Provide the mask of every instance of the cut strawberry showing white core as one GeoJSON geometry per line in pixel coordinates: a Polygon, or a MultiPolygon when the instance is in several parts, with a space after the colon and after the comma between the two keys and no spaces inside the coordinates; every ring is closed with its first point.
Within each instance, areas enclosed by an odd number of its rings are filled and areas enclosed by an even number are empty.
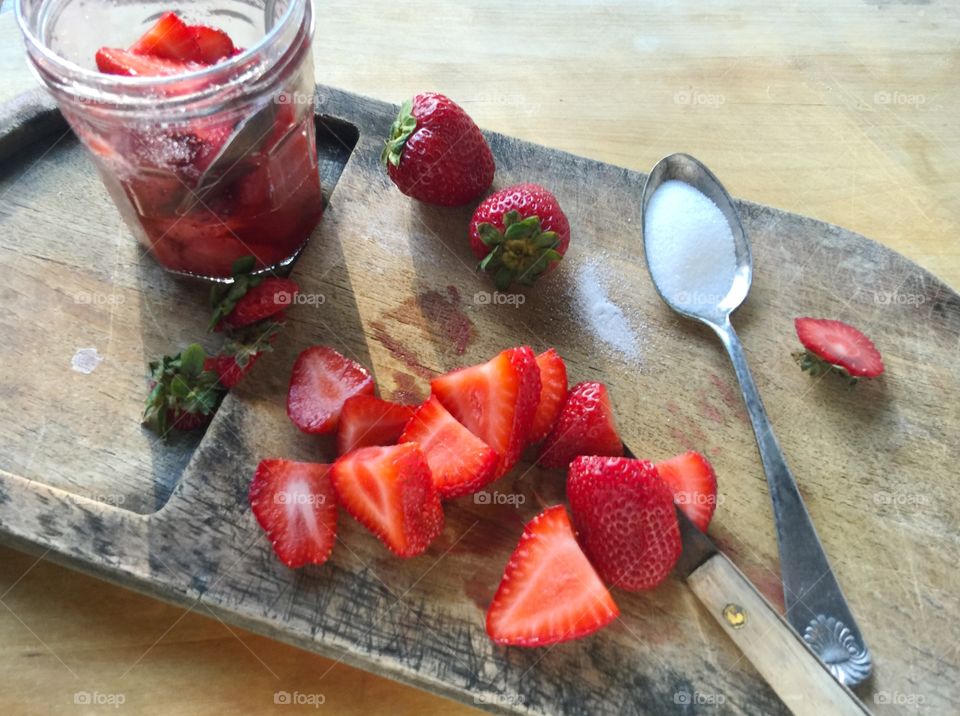
{"type": "Polygon", "coordinates": [[[375,389],[373,378],[363,366],[345,357],[330,347],[316,346],[303,351],[294,364],[289,385],[287,408],[288,416],[300,430],[309,433],[328,433],[336,430],[343,405],[349,398],[359,394],[373,394],[375,389]]]}
{"type": "Polygon", "coordinates": [[[595,632],[618,617],[620,613],[609,592],[579,546],[566,510],[561,504],[547,509],[527,524],[519,543],[509,560],[501,583],[487,613],[487,631],[492,640],[499,644],[531,647],[544,646],[582,637],[595,632]]]}
{"type": "Polygon", "coordinates": [[[360,448],[342,457],[333,465],[332,478],[340,503],[349,513],[382,541],[392,551],[400,557],[411,557],[421,554],[442,531],[444,520],[441,504],[427,462],[419,446],[413,443],[404,443],[396,446],[360,448]]]}
{"type": "Polygon", "coordinates": [[[249,499],[254,515],[267,534],[279,559],[288,567],[297,568],[309,564],[322,564],[329,558],[335,542],[337,526],[337,502],[329,474],[330,466],[316,463],[304,463],[278,459],[266,459],[259,464],[249,489],[249,499]]]}
{"type": "Polygon", "coordinates": [[[529,347],[519,347],[503,351],[487,363],[462,369],[434,379],[431,383],[433,393],[444,407],[460,422],[485,443],[496,451],[500,458],[497,476],[502,475],[515,464],[528,441],[540,394],[540,378],[535,356],[529,347]]]}
{"type": "Polygon", "coordinates": [[[442,499],[451,499],[476,492],[496,478],[499,458],[496,452],[455,419],[441,404],[434,395],[417,410],[406,426],[398,442],[414,442],[419,444],[425,455],[436,486],[442,499]]]}
{"type": "Polygon", "coordinates": [[[657,471],[661,479],[670,487],[674,494],[674,500],[677,505],[701,531],[706,532],[717,505],[717,482],[715,472],[709,461],[699,453],[691,451],[656,464],[657,471]]]}

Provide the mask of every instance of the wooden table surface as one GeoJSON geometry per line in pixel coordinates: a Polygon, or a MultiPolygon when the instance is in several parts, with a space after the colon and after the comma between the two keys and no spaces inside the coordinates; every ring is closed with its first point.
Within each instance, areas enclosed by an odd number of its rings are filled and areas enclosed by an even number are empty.
{"type": "MultiPolygon", "coordinates": [[[[390,3],[318,2],[316,57],[318,80],[396,103],[420,89],[440,89],[463,104],[481,126],[646,172],[665,153],[689,151],[710,165],[734,195],[844,225],[895,249],[960,288],[960,171],[952,163],[960,154],[959,7],[948,0],[810,0],[803,2],[644,3],[561,0],[525,11],[504,0],[390,3]]],[[[321,696],[326,709],[338,714],[473,713],[470,709],[227,626],[199,609],[187,612],[77,574],[40,559],[0,548],[0,713],[100,713],[110,707],[75,705],[77,698],[136,701],[138,713],[218,714],[232,708],[246,714],[273,711],[275,691],[321,696]]],[[[9,0],[0,5],[0,102],[36,85],[27,69],[9,0]]]]}

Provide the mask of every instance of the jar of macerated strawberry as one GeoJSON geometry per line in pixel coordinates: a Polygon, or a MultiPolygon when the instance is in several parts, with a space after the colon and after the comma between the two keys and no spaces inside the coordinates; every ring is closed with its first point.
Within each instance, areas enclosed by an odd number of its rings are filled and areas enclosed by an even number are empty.
{"type": "Polygon", "coordinates": [[[271,269],[290,263],[302,248],[323,213],[314,127],[313,10],[310,0],[141,1],[17,0],[16,11],[32,64],[73,129],[92,154],[104,183],[130,228],[160,264],[172,271],[214,279],[228,279],[235,260],[252,254],[258,269],[271,269]]]}

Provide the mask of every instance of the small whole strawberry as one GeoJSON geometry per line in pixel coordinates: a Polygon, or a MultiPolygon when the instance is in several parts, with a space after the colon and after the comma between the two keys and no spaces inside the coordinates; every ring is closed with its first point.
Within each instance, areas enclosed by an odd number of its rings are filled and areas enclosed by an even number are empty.
{"type": "Polygon", "coordinates": [[[852,385],[860,378],[874,378],[879,376],[885,371],[881,355],[871,340],[856,328],[838,320],[818,319],[803,317],[795,319],[795,327],[799,338],[806,351],[793,354],[803,370],[808,371],[815,376],[831,371],[837,372],[849,379],[852,385]]]}
{"type": "Polygon", "coordinates": [[[233,263],[232,270],[232,283],[214,286],[210,301],[214,310],[209,326],[209,331],[218,330],[243,328],[264,320],[277,317],[291,306],[299,291],[299,285],[292,280],[278,277],[267,277],[252,274],[255,267],[255,260],[253,256],[245,256],[233,263]]]}
{"type": "Polygon", "coordinates": [[[473,215],[470,226],[471,249],[480,261],[479,269],[490,273],[498,290],[507,290],[512,284],[531,285],[540,277],[552,270],[566,253],[570,240],[570,229],[568,220],[554,195],[542,186],[528,183],[508,187],[492,195],[482,202],[473,215]]]}
{"type": "Polygon", "coordinates": [[[462,108],[444,95],[436,93],[421,93],[402,105],[400,112],[392,127],[381,157],[391,179],[403,194],[424,202],[444,206],[460,206],[477,198],[487,190],[493,181],[495,164],[491,150],[478,127],[462,108]]]}

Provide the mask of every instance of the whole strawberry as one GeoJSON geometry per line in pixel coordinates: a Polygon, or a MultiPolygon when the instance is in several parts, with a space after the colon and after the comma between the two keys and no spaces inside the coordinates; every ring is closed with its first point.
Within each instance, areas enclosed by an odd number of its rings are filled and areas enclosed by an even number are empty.
{"type": "Polygon", "coordinates": [[[514,283],[530,286],[541,276],[552,270],[567,251],[570,240],[570,229],[568,220],[554,195],[542,186],[528,183],[508,187],[490,196],[477,209],[470,224],[470,238],[472,251],[481,261],[478,268],[491,274],[498,290],[506,290],[514,283]]]}
{"type": "Polygon", "coordinates": [[[445,96],[437,93],[421,93],[403,104],[380,157],[391,178],[403,194],[424,202],[444,206],[460,206],[477,198],[487,190],[493,181],[495,166],[493,155],[479,128],[461,107],[445,96]]]}

